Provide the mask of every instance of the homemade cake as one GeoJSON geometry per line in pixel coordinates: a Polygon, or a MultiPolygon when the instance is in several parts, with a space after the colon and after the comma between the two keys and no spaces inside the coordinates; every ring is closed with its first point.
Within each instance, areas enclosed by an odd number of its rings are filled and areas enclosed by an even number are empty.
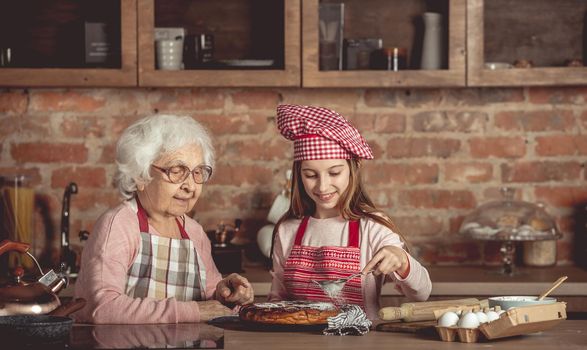
{"type": "Polygon", "coordinates": [[[334,304],[326,302],[302,301],[278,301],[274,302],[270,302],[250,304],[242,307],[239,313],[241,320],[252,322],[268,324],[297,325],[312,325],[327,324],[328,317],[336,316],[339,312],[338,308],[334,304]]]}

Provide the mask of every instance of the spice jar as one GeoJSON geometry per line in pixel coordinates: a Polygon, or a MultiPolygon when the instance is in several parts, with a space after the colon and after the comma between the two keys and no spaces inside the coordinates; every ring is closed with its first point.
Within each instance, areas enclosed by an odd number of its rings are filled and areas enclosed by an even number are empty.
{"type": "Polygon", "coordinates": [[[557,248],[555,240],[547,240],[545,241],[529,241],[523,243],[523,259],[524,265],[529,266],[543,267],[548,266],[552,266],[556,264],[556,255],[557,248]]]}

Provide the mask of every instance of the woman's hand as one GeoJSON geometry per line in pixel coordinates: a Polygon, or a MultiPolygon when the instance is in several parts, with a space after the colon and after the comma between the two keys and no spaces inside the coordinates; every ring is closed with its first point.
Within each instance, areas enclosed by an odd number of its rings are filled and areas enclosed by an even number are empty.
{"type": "Polygon", "coordinates": [[[216,299],[225,304],[230,304],[245,305],[253,302],[254,296],[254,292],[252,287],[247,279],[235,273],[233,273],[220,281],[216,287],[216,299]]]}
{"type": "Polygon", "coordinates": [[[407,277],[409,265],[407,254],[402,248],[392,245],[385,246],[379,250],[367,264],[362,272],[366,273],[372,270],[374,275],[389,274],[393,272],[396,272],[403,278],[407,277]]]}
{"type": "Polygon", "coordinates": [[[204,322],[217,317],[234,315],[233,311],[216,300],[209,300],[207,301],[198,301],[197,303],[199,307],[200,315],[200,322],[204,322]]]}

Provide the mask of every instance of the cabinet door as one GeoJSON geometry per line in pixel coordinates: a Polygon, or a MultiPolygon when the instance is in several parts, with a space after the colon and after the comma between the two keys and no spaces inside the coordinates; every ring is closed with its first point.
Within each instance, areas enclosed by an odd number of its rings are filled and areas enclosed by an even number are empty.
{"type": "Polygon", "coordinates": [[[139,50],[139,86],[180,87],[223,86],[227,87],[248,86],[300,86],[300,0],[139,0],[138,6],[139,50]],[[165,66],[159,61],[166,59],[156,50],[157,42],[166,38],[173,39],[180,37],[184,50],[181,67],[165,66]]]}
{"type": "Polygon", "coordinates": [[[136,39],[136,0],[105,0],[98,2],[67,0],[23,0],[5,4],[0,15],[0,86],[18,87],[45,86],[137,86],[136,39]]]}
{"type": "Polygon", "coordinates": [[[432,2],[424,0],[348,0],[344,1],[328,0],[303,0],[302,60],[303,64],[303,87],[416,87],[465,86],[465,0],[441,0],[432,2]],[[323,12],[326,7],[343,3],[342,35],[336,37],[339,57],[338,69],[329,64],[329,41],[334,38],[331,26],[335,26],[329,11],[323,12]],[[424,13],[432,13],[439,18],[441,25],[436,37],[429,30],[433,28],[430,24],[427,32],[424,23],[424,13]],[[441,62],[439,66],[432,68],[427,65],[422,70],[422,58],[436,55],[441,62]],[[393,60],[403,59],[396,54],[402,51],[406,53],[405,64],[394,66],[393,60]],[[432,45],[425,45],[425,41],[432,45]]]}
{"type": "Polygon", "coordinates": [[[467,42],[468,52],[467,65],[468,69],[467,82],[468,86],[522,86],[545,85],[582,85],[587,83],[587,69],[582,67],[586,49],[585,14],[587,10],[587,1],[581,0],[468,0],[467,42]]]}

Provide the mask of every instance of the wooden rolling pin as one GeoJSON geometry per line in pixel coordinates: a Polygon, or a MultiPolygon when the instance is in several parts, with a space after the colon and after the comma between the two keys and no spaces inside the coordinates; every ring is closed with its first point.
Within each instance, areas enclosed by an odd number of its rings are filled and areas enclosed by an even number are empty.
{"type": "Polygon", "coordinates": [[[390,321],[395,320],[402,320],[405,322],[434,320],[436,319],[434,311],[438,309],[442,309],[467,305],[481,305],[482,303],[477,298],[466,298],[468,299],[445,300],[422,302],[404,303],[399,306],[401,307],[384,307],[379,310],[378,315],[382,320],[390,321]]]}

